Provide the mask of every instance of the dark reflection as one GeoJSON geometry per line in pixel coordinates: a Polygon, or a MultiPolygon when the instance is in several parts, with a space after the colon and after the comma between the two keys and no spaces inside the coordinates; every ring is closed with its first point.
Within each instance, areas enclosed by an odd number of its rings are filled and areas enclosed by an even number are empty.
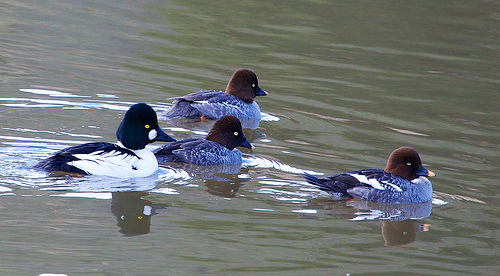
{"type": "Polygon", "coordinates": [[[424,203],[399,204],[380,203],[360,200],[356,199],[347,201],[343,200],[326,200],[320,198],[311,200],[309,207],[316,209],[331,210],[332,214],[341,219],[346,219],[354,221],[378,220],[382,221],[382,234],[386,246],[401,246],[409,244],[415,241],[417,233],[427,231],[430,225],[416,221],[430,216],[432,208],[432,200],[424,203]]]}
{"type": "Polygon", "coordinates": [[[131,236],[147,234],[150,232],[151,218],[152,215],[156,214],[155,210],[168,208],[167,206],[162,204],[153,204],[149,201],[141,198],[149,194],[146,192],[114,192],[112,195],[111,209],[112,213],[117,219],[117,224],[120,228],[119,232],[127,236],[131,236]]]}
{"type": "Polygon", "coordinates": [[[162,165],[168,164],[171,167],[184,170],[195,180],[202,180],[207,188],[207,191],[211,194],[223,197],[235,197],[239,188],[246,182],[251,179],[248,177],[243,177],[248,169],[246,168],[241,168],[241,164],[227,164],[204,166],[191,164],[170,162],[162,165]]]}
{"type": "Polygon", "coordinates": [[[229,198],[235,197],[239,188],[246,182],[250,180],[249,178],[240,178],[240,175],[236,174],[217,174],[212,178],[207,178],[204,180],[207,191],[211,194],[229,198]]]}
{"type": "Polygon", "coordinates": [[[408,219],[401,221],[384,221],[381,227],[382,231],[382,235],[384,239],[386,246],[394,246],[396,247],[406,245],[414,242],[416,237],[417,233],[424,231],[428,231],[430,224],[420,223],[413,220],[408,219]]]}

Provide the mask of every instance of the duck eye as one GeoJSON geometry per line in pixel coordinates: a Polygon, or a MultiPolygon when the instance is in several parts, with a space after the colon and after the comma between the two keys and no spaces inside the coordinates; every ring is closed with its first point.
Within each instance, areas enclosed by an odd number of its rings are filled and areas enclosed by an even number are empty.
{"type": "Polygon", "coordinates": [[[407,166],[411,166],[413,164],[411,162],[407,162],[407,166]]]}
{"type": "Polygon", "coordinates": [[[234,136],[238,136],[240,134],[238,132],[234,132],[234,136]]]}
{"type": "Polygon", "coordinates": [[[146,129],[149,129],[150,127],[149,123],[148,125],[147,123],[145,126],[146,129]]]}
{"type": "Polygon", "coordinates": [[[254,88],[257,86],[253,83],[252,86],[254,88]]]}

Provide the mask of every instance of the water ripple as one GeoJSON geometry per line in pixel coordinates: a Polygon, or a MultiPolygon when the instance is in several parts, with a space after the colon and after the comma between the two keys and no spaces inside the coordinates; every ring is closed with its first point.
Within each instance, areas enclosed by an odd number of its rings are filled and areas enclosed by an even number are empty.
{"type": "Polygon", "coordinates": [[[244,156],[242,167],[252,167],[260,169],[265,168],[272,168],[280,171],[297,174],[301,174],[305,172],[316,175],[320,175],[323,173],[320,173],[308,170],[299,169],[275,160],[270,160],[265,158],[254,156],[244,156]]]}

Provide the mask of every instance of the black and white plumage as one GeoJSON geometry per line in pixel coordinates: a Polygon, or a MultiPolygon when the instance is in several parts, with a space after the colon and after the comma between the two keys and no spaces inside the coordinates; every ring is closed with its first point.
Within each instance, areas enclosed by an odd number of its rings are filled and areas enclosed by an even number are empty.
{"type": "Polygon", "coordinates": [[[161,147],[155,150],[154,153],[159,163],[174,162],[179,162],[200,165],[210,165],[233,164],[242,163],[242,153],[235,147],[240,146],[249,148],[253,148],[243,134],[240,121],[234,116],[227,115],[217,120],[214,124],[205,138],[187,138],[161,147]]]}
{"type": "Polygon", "coordinates": [[[395,203],[411,203],[426,202],[432,199],[432,184],[425,176],[435,176],[435,174],[424,167],[417,152],[412,147],[402,147],[393,151],[389,157],[387,164],[384,170],[380,169],[366,169],[347,172],[320,178],[310,174],[304,173],[303,176],[307,182],[316,186],[323,190],[343,197],[350,198],[354,197],[369,201],[395,203]]]}
{"type": "Polygon", "coordinates": [[[146,145],[155,141],[174,141],[176,140],[169,136],[159,127],[155,111],[148,104],[140,103],[132,106],[126,113],[116,133],[118,141],[116,144],[101,142],[96,142],[88,143],[67,148],[57,152],[52,156],[40,162],[33,167],[37,169],[50,172],[58,171],[86,175],[99,175],[121,177],[145,177],[154,173],[158,168],[158,164],[154,155],[150,150],[145,149],[146,145]]]}
{"type": "Polygon", "coordinates": [[[261,116],[261,111],[259,106],[254,100],[256,96],[264,96],[268,94],[259,87],[256,74],[251,69],[238,69],[232,76],[224,92],[220,91],[201,91],[189,94],[183,97],[175,98],[173,106],[160,116],[169,119],[184,117],[187,118],[198,118],[217,119],[227,115],[232,115],[241,120],[260,120],[261,116]]]}

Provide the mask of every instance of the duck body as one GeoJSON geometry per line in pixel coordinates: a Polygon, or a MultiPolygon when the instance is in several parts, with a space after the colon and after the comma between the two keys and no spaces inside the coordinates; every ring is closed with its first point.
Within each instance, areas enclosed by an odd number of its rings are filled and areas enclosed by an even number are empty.
{"type": "Polygon", "coordinates": [[[197,165],[208,165],[235,164],[242,163],[242,152],[236,148],[231,150],[218,143],[200,138],[188,138],[169,144],[167,146],[163,147],[158,151],[154,151],[157,157],[158,163],[175,162],[179,162],[197,165]]]}
{"type": "Polygon", "coordinates": [[[409,147],[403,147],[395,150],[390,156],[385,169],[366,169],[347,172],[320,178],[310,174],[304,173],[303,176],[308,183],[316,186],[323,190],[336,195],[347,198],[357,198],[369,201],[389,203],[423,203],[431,200],[433,191],[432,184],[425,176],[435,176],[435,174],[424,167],[421,163],[420,158],[415,150],[409,147]]]}
{"type": "Polygon", "coordinates": [[[240,150],[236,149],[237,145],[249,148],[254,148],[246,139],[242,131],[240,121],[234,116],[226,115],[216,121],[205,138],[195,138],[195,137],[183,139],[176,142],[165,145],[153,151],[159,163],[174,162],[178,162],[199,165],[220,165],[224,164],[228,165],[242,163],[242,154],[240,150]]]}
{"type": "Polygon", "coordinates": [[[342,173],[321,178],[306,173],[302,175],[308,183],[318,186],[322,190],[337,194],[342,197],[351,198],[355,197],[363,200],[389,203],[419,203],[426,202],[431,200],[433,191],[431,182],[425,177],[421,176],[410,181],[390,173],[385,172],[381,169],[366,169],[342,173]]]}
{"type": "Polygon", "coordinates": [[[240,120],[261,120],[261,114],[260,106],[254,101],[255,97],[267,95],[267,92],[261,89],[258,85],[258,80],[256,75],[251,69],[238,69],[232,76],[224,92],[222,91],[200,91],[192,93],[182,97],[175,98],[173,105],[168,110],[161,114],[161,118],[171,119],[184,117],[187,118],[197,118],[218,119],[226,115],[232,115],[236,117],[240,120]]]}
{"type": "Polygon", "coordinates": [[[101,142],[92,142],[64,149],[56,153],[52,156],[38,163],[35,167],[46,171],[59,171],[84,175],[97,175],[117,177],[146,177],[153,174],[158,168],[158,164],[155,157],[150,150],[146,149],[133,150],[125,148],[118,143],[117,144],[101,142]]]}
{"type": "Polygon", "coordinates": [[[145,148],[146,145],[155,141],[174,141],[176,140],[164,133],[158,125],[155,111],[149,106],[145,104],[136,104],[129,109],[126,114],[116,133],[118,140],[117,144],[102,142],[95,142],[87,143],[67,148],[57,152],[52,156],[36,164],[33,168],[49,172],[58,172],[73,173],[83,175],[97,175],[117,177],[146,177],[155,173],[158,168],[158,163],[153,153],[149,150],[145,148]]]}
{"type": "Polygon", "coordinates": [[[225,115],[232,115],[242,120],[261,120],[261,109],[257,102],[248,103],[235,96],[219,91],[199,91],[174,100],[174,105],[161,116],[171,119],[184,117],[187,118],[199,118],[203,117],[209,119],[218,119],[225,115]]]}

